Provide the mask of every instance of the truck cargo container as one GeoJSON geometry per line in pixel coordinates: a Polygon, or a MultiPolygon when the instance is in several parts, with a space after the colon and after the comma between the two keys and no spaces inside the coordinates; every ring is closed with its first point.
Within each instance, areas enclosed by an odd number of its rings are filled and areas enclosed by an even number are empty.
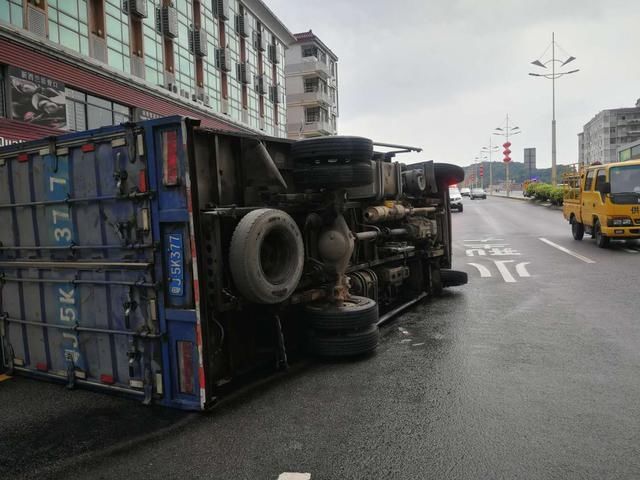
{"type": "Polygon", "coordinates": [[[466,283],[466,274],[451,270],[451,233],[448,186],[462,181],[462,168],[429,161],[406,165],[393,161],[395,155],[413,149],[379,144],[360,137],[332,137],[294,141],[203,129],[194,120],[172,117],[45,138],[0,149],[0,334],[3,367],[12,373],[61,381],[69,388],[87,387],[134,396],[145,402],[192,410],[205,409],[238,384],[286,365],[289,359],[312,355],[338,358],[372,353],[378,342],[378,325],[428,295],[440,293],[444,287],[466,283]]]}

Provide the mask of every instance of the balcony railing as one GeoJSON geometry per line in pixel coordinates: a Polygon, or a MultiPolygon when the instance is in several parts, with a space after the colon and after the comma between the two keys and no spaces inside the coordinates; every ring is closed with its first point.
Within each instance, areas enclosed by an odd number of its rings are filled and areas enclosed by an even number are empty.
{"type": "Polygon", "coordinates": [[[304,57],[302,62],[294,64],[287,64],[285,70],[287,74],[317,74],[326,80],[330,75],[329,66],[315,57],[304,57]]]}
{"type": "Polygon", "coordinates": [[[331,105],[331,99],[328,93],[320,90],[311,91],[303,93],[287,94],[287,103],[292,104],[322,104],[331,105]]]}

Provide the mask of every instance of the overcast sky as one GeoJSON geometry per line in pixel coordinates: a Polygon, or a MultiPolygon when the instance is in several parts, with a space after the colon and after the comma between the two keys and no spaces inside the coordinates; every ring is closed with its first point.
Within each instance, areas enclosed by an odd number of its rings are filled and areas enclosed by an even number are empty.
{"type": "MultiPolygon", "coordinates": [[[[640,95],[640,0],[394,0],[320,0],[314,1],[264,0],[293,33],[311,29],[339,57],[340,133],[368,136],[380,141],[415,145],[425,149],[421,156],[406,156],[405,160],[431,159],[464,165],[471,164],[481,147],[488,144],[492,129],[503,124],[507,113],[523,133],[512,138],[513,161],[522,161],[524,147],[537,147],[538,168],[549,167],[551,162],[551,81],[526,75],[539,70],[529,63],[539,57],[550,43],[552,30],[556,32],[556,42],[569,54],[578,58],[569,65],[581,71],[556,81],[556,111],[558,135],[558,163],[577,163],[577,133],[601,109],[634,106],[640,95]]],[[[493,137],[493,142],[504,142],[500,137],[493,137]]]]}

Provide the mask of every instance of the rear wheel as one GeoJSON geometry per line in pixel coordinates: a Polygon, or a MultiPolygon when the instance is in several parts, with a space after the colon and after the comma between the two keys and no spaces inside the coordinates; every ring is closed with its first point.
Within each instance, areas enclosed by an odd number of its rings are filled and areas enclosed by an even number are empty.
{"type": "Polygon", "coordinates": [[[371,160],[373,153],[373,145],[372,140],[363,137],[349,136],[330,136],[326,137],[314,138],[300,140],[294,143],[291,148],[291,156],[295,162],[313,162],[319,160],[335,159],[346,160],[353,162],[371,160]]]}
{"type": "Polygon", "coordinates": [[[294,178],[296,183],[304,187],[332,189],[347,188],[362,186],[372,184],[374,177],[373,162],[359,162],[357,163],[325,163],[317,165],[311,165],[306,168],[299,168],[294,171],[294,178]]]}
{"type": "Polygon", "coordinates": [[[459,207],[459,212],[463,212],[463,206],[462,203],[459,207]]]}
{"type": "Polygon", "coordinates": [[[377,346],[379,342],[379,331],[378,326],[374,325],[364,330],[337,335],[332,335],[317,331],[312,331],[310,334],[311,351],[316,355],[328,358],[336,358],[357,356],[372,352],[377,346]]]}
{"type": "Polygon", "coordinates": [[[571,227],[572,235],[575,240],[580,241],[583,239],[584,233],[584,226],[582,223],[578,222],[576,218],[572,216],[571,223],[571,227]]]}
{"type": "Polygon", "coordinates": [[[337,303],[321,302],[307,304],[304,309],[307,322],[313,328],[317,330],[332,331],[343,331],[367,329],[376,324],[378,320],[378,307],[376,302],[369,298],[358,296],[353,296],[343,301],[337,303]]]}
{"type": "Polygon", "coordinates": [[[596,241],[596,245],[600,248],[605,248],[609,247],[610,239],[602,234],[600,222],[597,219],[594,225],[594,236],[596,241]]]}
{"type": "Polygon", "coordinates": [[[446,269],[441,269],[440,274],[442,287],[446,288],[451,287],[464,285],[468,283],[468,276],[466,272],[454,270],[446,269]]]}

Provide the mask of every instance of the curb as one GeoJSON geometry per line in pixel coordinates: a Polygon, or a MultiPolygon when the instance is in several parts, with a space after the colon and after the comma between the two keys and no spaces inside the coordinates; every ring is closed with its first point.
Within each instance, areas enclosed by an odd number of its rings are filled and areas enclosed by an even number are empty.
{"type": "Polygon", "coordinates": [[[529,204],[536,205],[550,209],[557,210],[562,210],[562,205],[554,205],[550,203],[544,203],[537,201],[533,198],[523,197],[509,197],[501,195],[489,194],[491,196],[497,198],[501,198],[518,200],[528,202],[529,204]]]}

